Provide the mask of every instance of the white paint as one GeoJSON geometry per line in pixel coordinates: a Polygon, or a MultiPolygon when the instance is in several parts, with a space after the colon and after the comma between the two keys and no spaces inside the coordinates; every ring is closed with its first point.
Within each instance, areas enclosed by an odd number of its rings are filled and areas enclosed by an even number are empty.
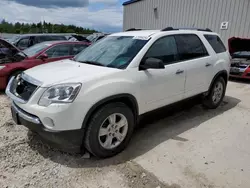
{"type": "Polygon", "coordinates": [[[124,70],[79,63],[69,60],[64,60],[39,66],[25,71],[26,74],[42,82],[42,86],[37,90],[26,104],[16,103],[19,107],[28,112],[37,116],[45,124],[44,120],[48,117],[52,119],[55,125],[52,130],[71,130],[80,129],[86,115],[92,106],[105,98],[119,94],[129,94],[135,97],[137,101],[139,109],[139,115],[147,112],[201,93],[208,91],[211,82],[214,77],[219,71],[224,70],[229,71],[229,56],[228,52],[222,53],[219,56],[212,52],[212,48],[204,38],[204,34],[217,34],[210,32],[205,32],[189,30],[180,30],[178,31],[170,31],[164,32],[158,31],[136,31],[120,33],[111,35],[112,36],[126,36],[134,34],[134,37],[143,36],[152,38],[148,42],[135,57],[131,62],[128,67],[124,70]],[[201,58],[194,60],[184,61],[164,66],[166,69],[150,69],[143,71],[138,70],[143,57],[156,40],[166,36],[175,34],[196,34],[202,40],[210,55],[209,58],[201,58]],[[68,83],[81,83],[82,85],[80,92],[73,103],[63,104],[52,104],[46,108],[38,105],[39,100],[46,88],[56,84],[66,84],[68,83]],[[213,65],[208,70],[205,65],[208,61],[213,65]],[[180,70],[184,70],[183,74],[175,74],[180,70]]]}

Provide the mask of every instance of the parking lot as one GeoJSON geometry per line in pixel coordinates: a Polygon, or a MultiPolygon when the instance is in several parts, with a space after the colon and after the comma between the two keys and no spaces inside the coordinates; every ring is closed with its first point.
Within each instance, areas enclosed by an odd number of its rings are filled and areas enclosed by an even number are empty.
{"type": "Polygon", "coordinates": [[[72,155],[60,152],[42,143],[38,137],[22,126],[16,126],[11,119],[10,110],[10,102],[2,91],[0,97],[0,187],[63,187],[116,188],[120,187],[157,188],[223,188],[250,188],[250,167],[249,163],[250,155],[250,83],[246,82],[233,81],[229,82],[226,96],[222,105],[217,110],[206,110],[197,104],[197,100],[192,100],[176,106],[167,108],[143,117],[128,148],[118,156],[103,160],[93,158],[87,159],[79,155],[72,155]]]}

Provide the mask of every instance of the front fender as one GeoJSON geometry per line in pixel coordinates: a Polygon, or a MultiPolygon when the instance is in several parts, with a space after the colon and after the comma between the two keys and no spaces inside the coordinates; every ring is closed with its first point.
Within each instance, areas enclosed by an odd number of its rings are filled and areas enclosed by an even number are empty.
{"type": "Polygon", "coordinates": [[[137,102],[138,96],[137,91],[136,84],[132,81],[120,78],[118,79],[111,79],[103,78],[102,80],[96,81],[88,82],[88,84],[83,84],[82,87],[81,91],[78,95],[74,103],[76,103],[79,109],[83,109],[82,114],[83,114],[82,121],[83,122],[82,127],[83,128],[85,127],[89,118],[96,109],[101,105],[109,101],[111,101],[120,98],[129,98],[132,102],[135,109],[136,117],[139,112],[138,101],[137,102]]]}
{"type": "Polygon", "coordinates": [[[88,84],[88,86],[84,85],[83,86],[82,90],[84,90],[80,93],[78,94],[80,95],[79,98],[80,100],[89,101],[93,105],[99,101],[103,99],[114,95],[123,94],[129,94],[137,98],[137,89],[135,84],[131,81],[123,79],[115,79],[117,80],[109,79],[104,79],[104,80],[96,82],[96,83],[93,82],[88,84]]]}

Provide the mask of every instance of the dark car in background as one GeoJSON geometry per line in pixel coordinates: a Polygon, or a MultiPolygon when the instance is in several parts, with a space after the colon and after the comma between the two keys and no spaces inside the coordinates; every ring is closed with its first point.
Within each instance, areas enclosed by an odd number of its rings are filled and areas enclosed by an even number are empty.
{"type": "Polygon", "coordinates": [[[58,34],[26,34],[22,35],[18,35],[14,37],[14,38],[9,41],[18,48],[18,49],[23,50],[32,46],[39,43],[47,41],[60,41],[67,40],[66,36],[58,34]]]}
{"type": "Polygon", "coordinates": [[[86,39],[90,41],[92,43],[94,43],[100,40],[108,35],[109,34],[99,33],[94,33],[90,35],[89,35],[86,39]]]}
{"type": "Polygon", "coordinates": [[[250,79],[250,39],[239,38],[233,37],[234,38],[230,38],[228,43],[229,45],[229,51],[231,55],[232,59],[231,62],[230,77],[249,79],[250,79]]]}
{"type": "Polygon", "coordinates": [[[68,40],[71,41],[79,41],[91,43],[92,42],[85,37],[81,35],[73,34],[69,36],[68,35],[68,40]]]}
{"type": "Polygon", "coordinates": [[[22,51],[17,48],[6,41],[0,38],[0,91],[6,88],[9,79],[13,76],[15,76],[21,72],[27,69],[43,64],[59,60],[72,58],[73,57],[84,49],[89,46],[89,43],[83,42],[59,41],[49,41],[40,43],[33,46],[22,51]]]}

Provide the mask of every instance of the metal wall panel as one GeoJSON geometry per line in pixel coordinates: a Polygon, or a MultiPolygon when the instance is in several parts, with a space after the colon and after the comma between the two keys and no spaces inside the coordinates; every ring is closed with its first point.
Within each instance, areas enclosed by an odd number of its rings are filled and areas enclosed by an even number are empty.
{"type": "Polygon", "coordinates": [[[227,43],[228,38],[235,36],[242,37],[246,37],[250,38],[250,0],[143,0],[138,2],[124,6],[124,22],[123,29],[125,30],[131,28],[154,29],[161,29],[168,26],[179,27],[188,27],[209,28],[216,32],[220,34],[223,41],[227,43]],[[229,26],[227,30],[221,30],[220,27],[222,22],[227,21],[229,22],[229,26]],[[157,8],[158,12],[158,19],[154,12],[154,8],[157,8]]]}

